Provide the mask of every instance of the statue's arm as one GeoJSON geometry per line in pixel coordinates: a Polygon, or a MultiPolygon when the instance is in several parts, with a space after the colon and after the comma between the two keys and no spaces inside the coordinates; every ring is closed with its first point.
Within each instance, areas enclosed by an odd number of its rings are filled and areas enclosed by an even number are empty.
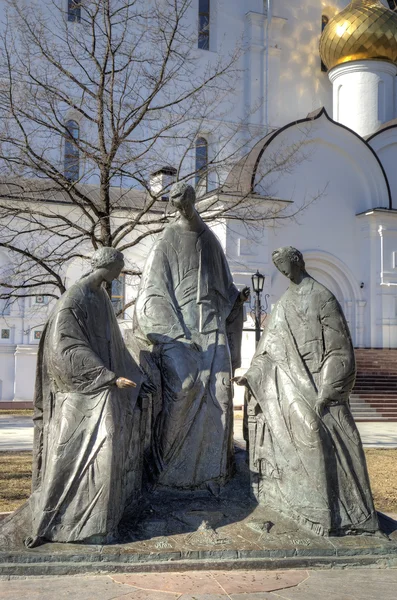
{"type": "Polygon", "coordinates": [[[77,309],[69,308],[62,310],[58,313],[51,338],[52,350],[51,364],[57,380],[63,382],[67,389],[72,389],[77,392],[86,393],[94,393],[115,385],[118,378],[117,374],[107,369],[100,358],[91,346],[82,317],[77,309]]]}
{"type": "Polygon", "coordinates": [[[354,384],[355,374],[355,360],[353,348],[347,324],[341,309],[336,300],[332,298],[327,301],[322,307],[320,315],[323,339],[323,361],[321,367],[319,382],[317,412],[321,411],[325,406],[331,402],[346,402],[350,392],[354,384]]]}
{"type": "Polygon", "coordinates": [[[178,338],[184,338],[186,330],[183,323],[182,315],[176,300],[173,287],[174,283],[168,256],[160,249],[155,249],[150,256],[146,265],[141,288],[136,304],[136,317],[140,328],[147,338],[152,344],[165,343],[178,338]]]}
{"type": "Polygon", "coordinates": [[[231,380],[235,383],[240,386],[246,386],[251,394],[257,396],[261,392],[262,386],[263,377],[266,369],[268,368],[268,364],[266,359],[266,355],[260,354],[254,357],[250,367],[244,375],[235,377],[231,380]]]}

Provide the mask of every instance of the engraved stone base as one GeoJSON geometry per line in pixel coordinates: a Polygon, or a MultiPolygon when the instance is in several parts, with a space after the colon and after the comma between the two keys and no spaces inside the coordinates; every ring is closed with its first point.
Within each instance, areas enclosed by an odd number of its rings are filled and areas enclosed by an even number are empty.
{"type": "Polygon", "coordinates": [[[76,544],[46,544],[31,550],[25,549],[22,542],[26,525],[26,508],[19,513],[19,522],[7,519],[0,528],[0,576],[57,575],[104,572],[174,571],[195,569],[258,568],[270,569],[360,566],[375,565],[379,567],[397,566],[397,522],[385,517],[380,520],[390,539],[380,536],[350,536],[339,538],[323,538],[301,528],[291,520],[264,506],[258,506],[248,497],[249,475],[244,452],[240,451],[236,455],[239,471],[217,498],[209,493],[164,494],[164,492],[153,493],[143,502],[141,512],[133,524],[129,519],[121,523],[119,543],[103,546],[76,544]]]}

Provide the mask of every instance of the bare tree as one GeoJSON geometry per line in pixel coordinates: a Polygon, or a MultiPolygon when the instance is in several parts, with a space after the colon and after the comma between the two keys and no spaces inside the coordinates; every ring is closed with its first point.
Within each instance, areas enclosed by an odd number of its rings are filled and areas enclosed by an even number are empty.
{"type": "MultiPolygon", "coordinates": [[[[56,298],[65,291],[65,269],[75,259],[86,259],[93,250],[103,246],[113,246],[124,252],[162,230],[168,218],[165,209],[166,184],[150,185],[151,174],[165,165],[173,165],[177,178],[214,185],[251,144],[257,135],[245,121],[230,124],[226,117],[233,103],[233,94],[243,48],[238,42],[232,52],[211,53],[205,66],[197,50],[197,33],[190,0],[87,0],[74,2],[71,13],[57,0],[47,0],[47,4],[5,0],[6,9],[1,37],[0,78],[0,245],[12,256],[12,271],[0,273],[1,299],[9,301],[19,297],[43,295],[56,298]],[[203,166],[194,162],[195,143],[203,129],[209,125],[218,142],[203,166]]],[[[221,203],[218,199],[201,202],[201,209],[206,220],[241,219],[255,224],[283,216],[278,204],[260,210],[249,194],[242,194],[221,203]]],[[[296,164],[305,158],[303,143],[290,149],[267,166],[267,171],[281,172],[289,162],[296,164]]],[[[127,275],[138,275],[140,270],[132,264],[126,267],[127,275]]]]}

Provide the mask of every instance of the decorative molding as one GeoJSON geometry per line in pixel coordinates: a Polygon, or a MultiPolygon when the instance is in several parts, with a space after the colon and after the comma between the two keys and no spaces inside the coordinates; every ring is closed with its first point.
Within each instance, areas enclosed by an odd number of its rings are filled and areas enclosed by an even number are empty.
{"type": "Polygon", "coordinates": [[[16,348],[17,346],[14,344],[0,344],[0,355],[3,354],[15,354],[16,348]]]}
{"type": "Polygon", "coordinates": [[[38,344],[34,345],[18,345],[16,346],[15,355],[37,355],[38,349],[38,344]]]}
{"type": "Polygon", "coordinates": [[[354,73],[360,73],[367,72],[372,73],[376,72],[385,73],[392,76],[397,76],[397,65],[390,62],[377,60],[363,60],[361,61],[355,61],[341,64],[336,66],[328,72],[328,77],[333,84],[339,76],[354,73]]]}

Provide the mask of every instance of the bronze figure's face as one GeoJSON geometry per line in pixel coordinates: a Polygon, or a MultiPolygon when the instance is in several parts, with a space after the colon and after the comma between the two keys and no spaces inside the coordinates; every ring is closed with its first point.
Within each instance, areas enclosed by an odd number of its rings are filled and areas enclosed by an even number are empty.
{"type": "Polygon", "coordinates": [[[292,247],[283,247],[276,250],[272,253],[272,258],[277,269],[289,279],[294,282],[298,281],[301,275],[305,270],[305,264],[301,253],[296,249],[292,247]]]}
{"type": "Polygon", "coordinates": [[[100,270],[104,280],[109,283],[118,278],[124,266],[124,257],[122,253],[115,248],[105,247],[96,251],[92,257],[91,262],[93,270],[94,271],[100,270]]]}
{"type": "Polygon", "coordinates": [[[190,220],[193,218],[195,211],[195,193],[193,187],[184,183],[178,183],[171,187],[170,195],[170,199],[171,203],[180,213],[185,219],[190,220]]]}
{"type": "Polygon", "coordinates": [[[104,267],[103,268],[104,274],[104,278],[107,283],[111,283],[111,282],[119,277],[123,268],[124,268],[124,261],[119,259],[114,262],[104,267]]]}

